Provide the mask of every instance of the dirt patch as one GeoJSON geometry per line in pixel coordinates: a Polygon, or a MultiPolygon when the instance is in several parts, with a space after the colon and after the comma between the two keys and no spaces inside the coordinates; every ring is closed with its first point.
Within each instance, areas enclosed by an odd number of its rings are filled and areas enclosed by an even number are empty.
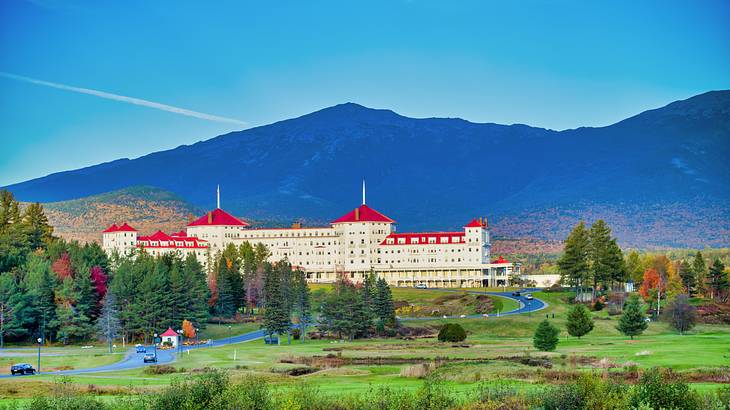
{"type": "Polygon", "coordinates": [[[540,367],[544,368],[549,369],[553,367],[553,363],[551,359],[547,358],[540,357],[518,356],[501,356],[496,358],[496,360],[508,361],[525,365],[532,367],[540,367]]]}
{"type": "Polygon", "coordinates": [[[489,359],[473,358],[456,358],[442,357],[428,358],[424,357],[412,358],[390,357],[344,357],[340,354],[329,354],[325,356],[317,355],[309,357],[288,357],[280,360],[282,363],[295,364],[302,364],[307,366],[323,368],[336,368],[344,366],[361,365],[359,366],[380,365],[403,365],[428,364],[432,363],[437,367],[446,363],[466,362],[473,363],[485,363],[493,361],[489,359]]]}

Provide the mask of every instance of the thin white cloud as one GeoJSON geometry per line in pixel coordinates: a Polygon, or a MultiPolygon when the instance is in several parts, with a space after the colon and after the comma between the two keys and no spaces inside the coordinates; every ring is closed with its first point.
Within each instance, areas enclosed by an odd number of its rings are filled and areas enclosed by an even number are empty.
{"type": "Polygon", "coordinates": [[[230,123],[244,126],[248,125],[245,121],[199,112],[155,102],[132,97],[115,94],[97,90],[73,86],[41,80],[22,76],[4,72],[0,72],[0,76],[15,80],[54,88],[68,91],[91,95],[103,98],[147,107],[205,120],[230,123]]]}

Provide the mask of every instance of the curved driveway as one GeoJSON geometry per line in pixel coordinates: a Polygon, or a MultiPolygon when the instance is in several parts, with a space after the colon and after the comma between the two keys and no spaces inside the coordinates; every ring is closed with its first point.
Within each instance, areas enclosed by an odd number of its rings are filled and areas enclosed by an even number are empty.
{"type": "MultiPolygon", "coordinates": [[[[489,319],[518,314],[534,312],[546,308],[548,304],[536,298],[530,301],[523,296],[516,297],[510,292],[498,292],[478,291],[436,288],[426,289],[430,291],[457,292],[464,292],[472,294],[483,294],[503,297],[515,300],[519,303],[519,308],[506,312],[502,312],[498,315],[494,314],[488,314],[489,319]]],[[[136,353],[132,347],[121,361],[108,365],[92,368],[38,373],[46,375],[68,375],[128,370],[147,366],[155,363],[143,363],[143,353],[136,353]]],[[[251,341],[265,337],[262,329],[252,332],[217,340],[212,340],[210,344],[186,346],[182,350],[202,349],[251,341]]],[[[177,350],[161,350],[157,349],[158,364],[167,364],[175,361],[177,350]]],[[[429,320],[445,318],[441,317],[424,317],[398,318],[404,321],[429,320]]],[[[447,319],[474,318],[481,318],[486,316],[477,314],[476,315],[456,316],[446,316],[447,319]]],[[[536,288],[522,290],[522,294],[540,291],[536,288]]],[[[0,375],[0,378],[17,377],[22,376],[0,375]]],[[[147,346],[148,351],[154,350],[154,346],[147,346]]]]}

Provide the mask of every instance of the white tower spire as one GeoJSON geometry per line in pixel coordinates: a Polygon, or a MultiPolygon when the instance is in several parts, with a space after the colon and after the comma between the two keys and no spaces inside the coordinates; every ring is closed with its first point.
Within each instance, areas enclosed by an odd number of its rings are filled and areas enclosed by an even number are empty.
{"type": "Polygon", "coordinates": [[[217,188],[217,209],[220,209],[220,187],[218,183],[217,188]]]}
{"type": "Polygon", "coordinates": [[[366,193],[365,180],[363,177],[362,188],[362,205],[365,205],[366,203],[366,193]]]}

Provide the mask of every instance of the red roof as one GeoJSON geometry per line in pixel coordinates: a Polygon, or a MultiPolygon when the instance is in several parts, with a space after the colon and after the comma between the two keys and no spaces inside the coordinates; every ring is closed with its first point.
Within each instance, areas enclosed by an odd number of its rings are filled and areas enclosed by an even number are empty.
{"type": "Polygon", "coordinates": [[[178,336],[178,335],[170,326],[165,332],[160,335],[162,336],[178,336]]]}
{"type": "Polygon", "coordinates": [[[487,223],[485,219],[479,218],[475,218],[466,225],[464,226],[468,228],[473,227],[486,227],[487,223]]]}
{"type": "Polygon", "coordinates": [[[119,226],[115,225],[117,224],[112,224],[110,227],[103,231],[104,233],[117,232],[123,231],[130,232],[136,232],[136,230],[126,223],[125,223],[119,226]]]}
{"type": "Polygon", "coordinates": [[[493,264],[509,263],[509,261],[505,259],[501,256],[499,256],[499,258],[495,260],[492,261],[493,264]]]}
{"type": "Polygon", "coordinates": [[[341,217],[331,222],[332,224],[352,222],[381,222],[394,223],[395,221],[364,204],[341,217]]]}
{"type": "Polygon", "coordinates": [[[249,226],[249,224],[233,216],[219,208],[218,208],[202,216],[196,220],[188,224],[188,226],[204,226],[208,225],[231,226],[249,226]]]}
{"type": "Polygon", "coordinates": [[[464,243],[465,232],[424,232],[422,233],[391,233],[382,241],[380,245],[426,245],[451,244],[464,243]],[[435,242],[429,243],[429,238],[435,238],[435,242]],[[404,243],[399,243],[398,239],[405,239],[404,243]],[[447,238],[446,242],[442,242],[442,238],[447,238]],[[388,239],[393,239],[392,243],[388,243],[388,239]]]}
{"type": "Polygon", "coordinates": [[[119,227],[115,224],[112,224],[110,227],[103,231],[103,233],[107,233],[114,232],[118,231],[119,227]]]}
{"type": "Polygon", "coordinates": [[[206,241],[195,237],[188,237],[183,231],[170,235],[168,235],[159,230],[152,235],[148,236],[139,236],[137,239],[137,247],[144,248],[206,248],[207,246],[206,241]],[[154,241],[159,243],[155,245],[150,244],[154,241]],[[164,245],[160,242],[168,242],[168,244],[164,245]],[[182,245],[177,245],[177,242],[182,242],[182,245]],[[187,244],[192,242],[192,245],[187,244]]]}

